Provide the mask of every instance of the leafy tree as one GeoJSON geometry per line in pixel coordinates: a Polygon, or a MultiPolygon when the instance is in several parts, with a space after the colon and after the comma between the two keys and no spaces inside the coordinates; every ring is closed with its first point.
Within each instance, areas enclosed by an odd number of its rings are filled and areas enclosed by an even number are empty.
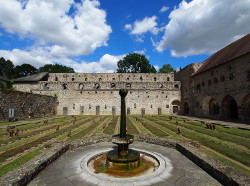
{"type": "Polygon", "coordinates": [[[160,68],[159,72],[162,73],[169,73],[173,71],[174,70],[170,64],[165,64],[161,67],[163,68],[160,68]]]}
{"type": "Polygon", "coordinates": [[[29,64],[24,64],[20,65],[19,67],[19,65],[14,68],[15,76],[15,78],[18,78],[32,75],[37,73],[38,70],[33,66],[29,64]]]}
{"type": "Polygon", "coordinates": [[[13,63],[9,60],[5,60],[2,56],[0,59],[0,67],[7,77],[8,79],[12,79],[14,76],[14,67],[13,63]]]}
{"type": "Polygon", "coordinates": [[[151,65],[150,64],[148,60],[146,59],[145,55],[137,54],[138,53],[135,53],[131,54],[127,54],[122,60],[118,61],[118,67],[117,72],[120,73],[156,73],[156,69],[151,65]]]}
{"type": "Polygon", "coordinates": [[[73,73],[75,72],[73,68],[57,64],[48,64],[44,65],[45,66],[39,68],[39,72],[43,72],[56,73],[73,73]]]}

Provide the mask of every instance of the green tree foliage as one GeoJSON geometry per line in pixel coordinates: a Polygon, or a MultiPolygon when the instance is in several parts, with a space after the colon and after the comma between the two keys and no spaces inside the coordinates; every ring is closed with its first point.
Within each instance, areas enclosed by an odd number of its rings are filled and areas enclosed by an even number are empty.
{"type": "Polygon", "coordinates": [[[19,67],[19,65],[14,68],[15,78],[18,78],[32,75],[37,73],[38,71],[35,67],[29,64],[23,64],[21,65],[19,67]]]}
{"type": "Polygon", "coordinates": [[[7,77],[8,79],[12,79],[14,76],[14,67],[13,63],[9,60],[5,60],[2,56],[0,59],[0,67],[7,77]]]}
{"type": "Polygon", "coordinates": [[[173,71],[174,70],[170,64],[165,64],[161,67],[163,68],[160,68],[159,72],[162,73],[169,73],[173,71]]]}
{"type": "Polygon", "coordinates": [[[43,72],[56,73],[73,73],[75,72],[74,69],[69,67],[57,64],[48,64],[44,65],[45,66],[39,68],[39,72],[43,72]]]}
{"type": "Polygon", "coordinates": [[[154,66],[150,65],[149,61],[146,59],[145,55],[137,54],[138,53],[134,53],[132,54],[127,54],[122,60],[118,61],[118,67],[117,72],[120,73],[156,73],[156,68],[155,70],[154,66]]]}

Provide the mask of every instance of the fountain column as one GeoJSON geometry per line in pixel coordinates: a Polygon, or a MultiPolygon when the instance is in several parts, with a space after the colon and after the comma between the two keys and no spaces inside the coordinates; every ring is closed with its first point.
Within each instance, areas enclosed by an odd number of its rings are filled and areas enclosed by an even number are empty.
{"type": "Polygon", "coordinates": [[[120,89],[119,94],[121,97],[121,107],[120,130],[120,134],[112,136],[112,143],[113,143],[119,146],[113,150],[108,152],[106,164],[107,168],[111,168],[117,170],[130,170],[135,168],[139,166],[140,164],[140,153],[134,150],[130,149],[129,148],[129,144],[133,143],[134,139],[133,135],[126,134],[126,107],[125,98],[127,94],[128,91],[125,89],[120,89]]]}

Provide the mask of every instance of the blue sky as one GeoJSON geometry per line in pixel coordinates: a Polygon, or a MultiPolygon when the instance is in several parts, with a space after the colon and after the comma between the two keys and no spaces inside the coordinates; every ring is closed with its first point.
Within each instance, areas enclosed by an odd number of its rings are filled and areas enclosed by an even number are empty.
{"type": "Polygon", "coordinates": [[[117,68],[116,63],[127,54],[136,52],[145,55],[151,63],[158,69],[164,64],[171,64],[174,68],[183,67],[191,63],[198,62],[202,62],[212,54],[232,42],[242,37],[250,32],[250,0],[192,0],[186,1],[174,0],[78,0],[0,0],[0,56],[10,60],[16,65],[27,63],[31,64],[37,68],[46,64],[59,63],[74,68],[76,72],[114,72],[117,68]]]}

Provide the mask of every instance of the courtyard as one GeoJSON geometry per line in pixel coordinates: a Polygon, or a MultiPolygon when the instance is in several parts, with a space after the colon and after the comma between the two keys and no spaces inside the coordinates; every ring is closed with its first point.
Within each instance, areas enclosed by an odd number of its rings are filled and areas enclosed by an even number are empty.
{"type": "MultiPolygon", "coordinates": [[[[221,171],[228,174],[229,176],[237,172],[237,176],[245,178],[242,183],[249,183],[250,169],[250,130],[236,128],[232,125],[227,127],[219,124],[214,124],[207,121],[199,121],[186,118],[167,115],[127,115],[127,133],[134,135],[136,139],[139,136],[151,138],[157,138],[164,140],[175,141],[179,143],[187,144],[195,148],[197,152],[201,152],[212,158],[217,160],[226,166],[220,166],[221,171]]],[[[74,116],[61,116],[57,116],[14,122],[9,122],[1,123],[0,136],[1,143],[0,152],[0,177],[15,169],[19,166],[32,159],[38,155],[48,150],[55,144],[64,142],[69,143],[79,140],[93,138],[97,136],[105,135],[110,137],[114,134],[119,134],[119,129],[120,117],[115,115],[99,116],[82,115],[74,116]]]]}

